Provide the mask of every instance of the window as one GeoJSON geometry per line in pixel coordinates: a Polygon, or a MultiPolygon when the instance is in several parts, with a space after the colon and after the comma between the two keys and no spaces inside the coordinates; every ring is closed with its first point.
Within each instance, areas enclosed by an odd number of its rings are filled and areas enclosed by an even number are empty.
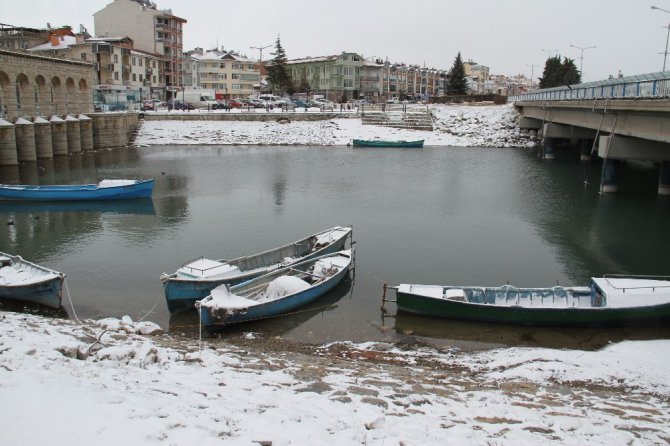
{"type": "Polygon", "coordinates": [[[137,81],[137,77],[135,73],[134,74],[133,72],[132,77],[133,82],[137,81]]]}
{"type": "Polygon", "coordinates": [[[134,66],[136,66],[136,59],[137,58],[133,57],[131,59],[131,64],[134,66]]]}
{"type": "Polygon", "coordinates": [[[153,78],[153,83],[156,83],[156,76],[153,76],[152,80],[153,78]]]}
{"type": "Polygon", "coordinates": [[[240,79],[240,74],[238,73],[232,73],[231,78],[232,79],[240,79]]]}
{"type": "Polygon", "coordinates": [[[141,83],[144,79],[143,80],[143,75],[141,74],[139,74],[139,80],[141,83]]]}
{"type": "Polygon", "coordinates": [[[242,85],[240,84],[232,84],[232,89],[235,90],[240,90],[242,89],[242,85]]]}
{"type": "Polygon", "coordinates": [[[115,71],[114,74],[114,80],[119,80],[119,73],[115,71]]]}
{"type": "Polygon", "coordinates": [[[82,61],[86,61],[87,59],[87,54],[85,53],[81,53],[81,55],[80,56],[82,61]]]}
{"type": "Polygon", "coordinates": [[[143,60],[141,57],[139,60],[139,66],[142,67],[143,65],[143,60]]]}
{"type": "Polygon", "coordinates": [[[119,60],[118,55],[119,54],[114,54],[113,61],[114,59],[114,63],[118,63],[119,60]]]}
{"type": "Polygon", "coordinates": [[[344,87],[348,87],[349,88],[353,87],[353,80],[351,79],[344,79],[344,87]]]}
{"type": "Polygon", "coordinates": [[[224,63],[220,63],[219,67],[223,69],[224,69],[226,68],[226,64],[224,63]]]}

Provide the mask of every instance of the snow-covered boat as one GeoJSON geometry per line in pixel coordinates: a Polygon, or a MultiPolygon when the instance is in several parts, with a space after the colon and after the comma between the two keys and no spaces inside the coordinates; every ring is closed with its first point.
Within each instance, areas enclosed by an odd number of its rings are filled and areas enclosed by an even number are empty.
{"type": "Polygon", "coordinates": [[[323,295],[334,287],[342,280],[353,265],[355,251],[351,249],[307,260],[272,272],[232,287],[222,285],[213,289],[210,295],[196,303],[202,325],[210,332],[219,331],[231,324],[279,316],[310,303],[323,295]]]}
{"type": "Polygon", "coordinates": [[[143,180],[127,180],[123,179],[103,180],[96,184],[54,185],[20,185],[0,184],[0,199],[9,200],[42,201],[69,201],[92,200],[109,200],[151,197],[154,184],[154,178],[143,180]]]}
{"type": "Polygon", "coordinates": [[[39,304],[55,308],[61,308],[62,287],[65,276],[64,274],[27,261],[20,257],[0,252],[0,298],[16,300],[39,304]]]}
{"type": "Polygon", "coordinates": [[[248,256],[241,257],[231,260],[210,260],[202,257],[188,262],[172,274],[162,273],[161,280],[164,284],[166,301],[170,312],[194,308],[195,302],[208,296],[213,289],[222,284],[235,285],[283,267],[305,260],[336,252],[343,249],[347,239],[351,239],[352,228],[336,226],[294,242],[271,250],[248,256]]]}
{"type": "Polygon", "coordinates": [[[398,311],[457,319],[526,325],[583,326],[618,325],[670,320],[670,277],[607,275],[599,278],[592,278],[589,285],[580,287],[520,288],[508,285],[496,287],[419,285],[403,284],[392,288],[396,290],[398,311]]]}

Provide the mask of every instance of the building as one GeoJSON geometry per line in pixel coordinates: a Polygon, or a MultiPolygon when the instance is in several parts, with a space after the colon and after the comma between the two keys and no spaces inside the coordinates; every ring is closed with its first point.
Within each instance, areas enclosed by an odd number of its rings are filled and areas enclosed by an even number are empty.
{"type": "Polygon", "coordinates": [[[167,92],[166,99],[172,98],[175,92],[182,88],[184,84],[183,73],[183,25],[188,21],[172,14],[171,9],[159,10],[155,4],[147,0],[115,0],[104,8],[94,14],[95,35],[99,37],[120,36],[129,36],[134,42],[134,48],[147,53],[160,55],[164,59],[163,78],[167,92]]]}
{"type": "Polygon", "coordinates": [[[187,70],[184,77],[191,82],[186,83],[188,86],[214,90],[218,99],[230,99],[251,97],[260,93],[260,63],[232,51],[228,52],[216,50],[203,51],[201,47],[194,50],[187,52],[185,56],[185,66],[187,70]]]}
{"type": "Polygon", "coordinates": [[[133,40],[128,37],[88,38],[84,35],[52,35],[46,43],[29,48],[30,52],[93,63],[96,71],[95,94],[94,100],[97,108],[103,111],[116,110],[138,109],[142,101],[153,98],[163,98],[165,89],[160,73],[163,63],[162,56],[133,49],[133,40]]]}
{"type": "Polygon", "coordinates": [[[435,96],[440,96],[445,93],[446,71],[432,68],[420,67],[417,65],[409,65],[394,63],[393,64],[386,61],[382,69],[382,99],[387,100],[393,98],[402,100],[406,99],[425,100],[435,96]]]}
{"type": "Polygon", "coordinates": [[[30,53],[23,51],[13,51],[0,49],[0,116],[6,119],[14,119],[19,117],[42,116],[88,113],[93,111],[93,96],[92,89],[95,82],[95,67],[92,63],[30,53]]]}
{"type": "Polygon", "coordinates": [[[471,92],[475,94],[491,93],[487,90],[487,86],[490,76],[489,71],[489,67],[479,64],[478,64],[470,59],[464,63],[465,74],[468,79],[468,86],[471,92]]]}
{"type": "Polygon", "coordinates": [[[293,80],[298,83],[306,81],[310,89],[310,93],[322,95],[326,98],[339,103],[345,96],[349,99],[358,99],[361,94],[361,79],[363,71],[364,61],[362,57],[356,53],[343,52],[339,55],[316,57],[309,57],[287,61],[287,68],[293,80]]]}
{"type": "Polygon", "coordinates": [[[366,60],[365,59],[361,77],[361,86],[360,93],[362,97],[372,102],[380,102],[383,89],[382,77],[382,73],[384,66],[381,61],[370,61],[366,60]]]}

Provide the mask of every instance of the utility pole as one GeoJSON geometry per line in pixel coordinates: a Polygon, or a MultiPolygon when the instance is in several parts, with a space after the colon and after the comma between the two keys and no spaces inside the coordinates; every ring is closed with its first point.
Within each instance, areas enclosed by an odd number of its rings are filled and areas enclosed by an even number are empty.
{"type": "Polygon", "coordinates": [[[252,46],[249,48],[254,49],[258,49],[260,53],[260,62],[261,64],[263,60],[262,56],[263,50],[264,49],[271,47],[271,45],[266,45],[268,46],[260,46],[256,47],[252,46]]]}

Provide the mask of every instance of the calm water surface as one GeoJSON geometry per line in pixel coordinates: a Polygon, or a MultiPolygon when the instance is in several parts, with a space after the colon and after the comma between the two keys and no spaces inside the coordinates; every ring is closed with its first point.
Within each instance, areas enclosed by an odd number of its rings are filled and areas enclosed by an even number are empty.
{"type": "Polygon", "coordinates": [[[543,161],[527,149],[429,147],[418,150],[386,149],[354,149],[343,147],[167,147],[109,151],[0,169],[0,181],[40,184],[93,182],[103,178],[157,178],[153,199],[103,205],[87,204],[19,205],[0,202],[0,251],[11,252],[66,273],[69,292],[78,318],[120,317],[127,314],[136,319],[144,316],[175,332],[196,333],[196,312],[169,317],[159,277],[195,257],[230,258],[269,249],[336,225],[353,225],[357,251],[354,280],[340,285],[333,293],[296,315],[240,326],[229,333],[252,330],[269,336],[280,335],[296,342],[310,342],[420,339],[440,345],[453,345],[463,348],[504,345],[594,348],[625,338],[670,338],[668,327],[598,330],[548,329],[475,324],[396,314],[394,304],[386,304],[387,314],[380,311],[382,284],[414,283],[540,286],[586,284],[590,276],[608,273],[670,274],[669,200],[655,195],[658,172],[651,166],[628,166],[621,172],[622,192],[614,196],[599,196],[600,163],[580,164],[576,152],[553,161],[543,161]]]}

